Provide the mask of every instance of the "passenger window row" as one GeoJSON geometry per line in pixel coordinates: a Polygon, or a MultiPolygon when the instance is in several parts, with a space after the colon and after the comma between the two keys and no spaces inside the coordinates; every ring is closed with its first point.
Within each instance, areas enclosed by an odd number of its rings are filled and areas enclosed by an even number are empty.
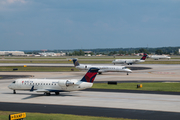
{"type": "Polygon", "coordinates": [[[28,85],[58,85],[55,83],[23,83],[21,84],[28,85]]]}

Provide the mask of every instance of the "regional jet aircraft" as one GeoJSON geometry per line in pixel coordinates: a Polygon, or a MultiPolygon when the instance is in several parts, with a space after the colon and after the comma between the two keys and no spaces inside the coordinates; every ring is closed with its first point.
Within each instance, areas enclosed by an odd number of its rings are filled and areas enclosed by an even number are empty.
{"type": "Polygon", "coordinates": [[[152,55],[147,57],[151,58],[155,60],[162,59],[168,59],[168,60],[172,57],[170,57],[166,55],[152,55]]]}
{"type": "Polygon", "coordinates": [[[125,64],[130,65],[142,62],[145,62],[145,60],[147,56],[147,55],[145,52],[143,56],[141,59],[116,59],[111,62],[115,65],[116,64],[125,64]]]}
{"type": "Polygon", "coordinates": [[[99,69],[97,68],[90,68],[83,78],[81,80],[73,79],[64,80],[58,79],[18,79],[10,84],[8,87],[10,89],[12,89],[14,94],[16,94],[16,90],[22,90],[29,91],[44,92],[45,95],[50,95],[51,92],[55,92],[56,95],[59,95],[59,92],[74,91],[80,90],[88,88],[91,88],[93,84],[93,82],[96,76],[99,69]]]}
{"type": "Polygon", "coordinates": [[[102,72],[126,72],[128,76],[128,73],[131,73],[132,71],[124,66],[102,66],[90,65],[78,64],[80,63],[76,60],[78,59],[73,59],[74,66],[77,68],[82,70],[86,70],[92,67],[95,67],[101,70],[98,71],[99,74],[102,74],[102,72]]]}

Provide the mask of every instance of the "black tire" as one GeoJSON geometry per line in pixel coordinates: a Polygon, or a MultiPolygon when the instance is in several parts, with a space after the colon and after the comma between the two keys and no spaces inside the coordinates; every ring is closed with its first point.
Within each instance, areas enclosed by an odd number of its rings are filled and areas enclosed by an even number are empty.
{"type": "Polygon", "coordinates": [[[45,92],[44,95],[49,96],[50,96],[50,93],[45,92]]]}
{"type": "Polygon", "coordinates": [[[56,95],[59,95],[59,92],[55,92],[56,95]]]}

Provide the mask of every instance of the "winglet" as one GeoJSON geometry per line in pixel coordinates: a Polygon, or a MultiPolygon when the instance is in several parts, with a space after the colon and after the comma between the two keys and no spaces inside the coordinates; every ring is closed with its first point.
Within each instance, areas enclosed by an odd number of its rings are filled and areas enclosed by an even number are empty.
{"type": "Polygon", "coordinates": [[[73,59],[73,62],[75,67],[80,65],[78,61],[76,60],[78,59],[73,59]]]}
{"type": "Polygon", "coordinates": [[[90,68],[86,74],[85,75],[80,81],[84,82],[88,82],[93,83],[94,80],[97,74],[99,69],[97,68],[90,68]]]}
{"type": "Polygon", "coordinates": [[[30,92],[34,91],[34,87],[33,85],[30,91],[32,91],[30,92]]]}
{"type": "Polygon", "coordinates": [[[145,60],[148,55],[145,53],[144,52],[143,58],[142,56],[141,60],[145,60]]]}

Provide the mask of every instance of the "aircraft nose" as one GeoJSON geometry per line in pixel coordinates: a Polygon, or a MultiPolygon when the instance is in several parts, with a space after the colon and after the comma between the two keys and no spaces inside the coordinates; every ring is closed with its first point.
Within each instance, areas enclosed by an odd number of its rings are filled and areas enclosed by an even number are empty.
{"type": "Polygon", "coordinates": [[[10,90],[12,87],[11,83],[8,87],[10,90]]]}
{"type": "Polygon", "coordinates": [[[132,73],[132,70],[128,69],[126,70],[131,73],[132,73]]]}

